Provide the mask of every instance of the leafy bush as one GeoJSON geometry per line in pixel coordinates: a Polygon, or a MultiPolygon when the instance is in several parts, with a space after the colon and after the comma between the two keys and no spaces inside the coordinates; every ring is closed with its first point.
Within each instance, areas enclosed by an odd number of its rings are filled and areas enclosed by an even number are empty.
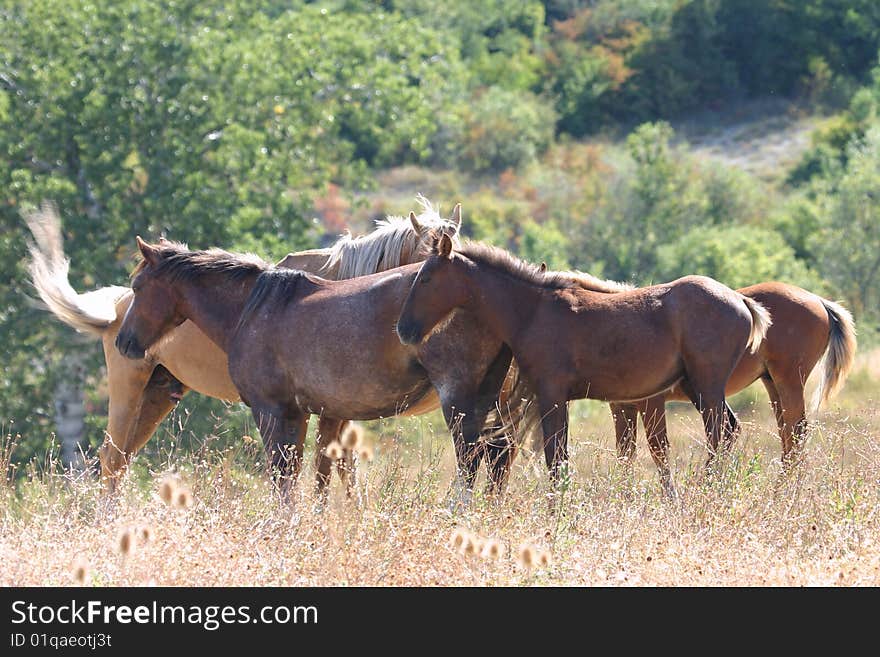
{"type": "Polygon", "coordinates": [[[445,163],[449,166],[459,166],[474,172],[488,172],[520,167],[531,162],[548,148],[553,139],[555,116],[551,107],[539,98],[530,93],[509,91],[497,86],[478,91],[468,104],[460,105],[461,131],[447,147],[447,153],[455,159],[445,163]]]}
{"type": "Polygon", "coordinates": [[[769,229],[753,226],[706,226],[695,228],[671,244],[664,245],[658,248],[656,282],[666,281],[690,274],[699,274],[712,277],[735,289],[765,281],[776,280],[796,284],[816,292],[822,292],[824,286],[818,277],[806,268],[804,263],[796,258],[794,252],[779,234],[769,229]]]}
{"type": "Polygon", "coordinates": [[[880,140],[880,122],[867,131],[864,140],[853,143],[848,149],[846,167],[838,181],[817,197],[817,204],[821,208],[819,229],[809,238],[808,244],[815,254],[818,266],[835,288],[841,293],[856,316],[870,318],[873,322],[880,318],[880,233],[880,140]]]}

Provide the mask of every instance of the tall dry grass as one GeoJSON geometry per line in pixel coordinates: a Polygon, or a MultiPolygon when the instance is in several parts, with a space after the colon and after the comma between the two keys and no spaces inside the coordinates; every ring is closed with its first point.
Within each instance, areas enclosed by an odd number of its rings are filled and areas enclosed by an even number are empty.
{"type": "Polygon", "coordinates": [[[452,451],[448,435],[436,418],[385,422],[373,427],[370,436],[376,459],[363,465],[355,499],[348,500],[336,480],[326,507],[311,493],[312,469],[307,466],[291,507],[280,506],[261,470],[261,446],[251,438],[223,451],[209,446],[192,455],[163,447],[160,459],[138,459],[114,506],[108,507],[91,477],[69,478],[51,462],[29,466],[29,476],[0,490],[0,584],[7,585],[369,585],[880,585],[880,416],[877,409],[877,357],[865,357],[839,399],[814,422],[801,466],[788,479],[781,474],[778,437],[764,399],[752,391],[735,400],[745,430],[715,479],[703,476],[704,441],[696,414],[682,405],[672,409],[669,423],[679,501],[664,500],[654,467],[640,436],[638,460],[630,477],[616,466],[610,418],[604,405],[580,402],[572,407],[572,481],[551,498],[542,458],[525,456],[517,462],[507,496],[497,501],[478,493],[470,508],[451,510],[452,451]]]}

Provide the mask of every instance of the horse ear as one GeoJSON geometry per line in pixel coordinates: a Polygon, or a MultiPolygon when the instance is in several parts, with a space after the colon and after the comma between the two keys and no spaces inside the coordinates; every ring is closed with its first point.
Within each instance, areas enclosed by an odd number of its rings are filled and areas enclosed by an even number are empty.
{"type": "Polygon", "coordinates": [[[456,232],[459,232],[460,230],[462,218],[461,217],[461,204],[459,203],[454,206],[451,220],[456,226],[456,232]]]}
{"type": "Polygon", "coordinates": [[[413,228],[418,235],[421,235],[424,231],[423,226],[419,223],[415,213],[411,211],[409,215],[409,218],[413,228]]]}
{"type": "Polygon", "coordinates": [[[159,259],[158,251],[152,246],[141,239],[140,236],[136,236],[136,241],[139,249],[146,263],[151,266],[155,266],[159,259]]]}
{"type": "Polygon", "coordinates": [[[452,241],[449,235],[444,232],[440,238],[438,246],[438,256],[451,259],[452,249],[452,241]]]}

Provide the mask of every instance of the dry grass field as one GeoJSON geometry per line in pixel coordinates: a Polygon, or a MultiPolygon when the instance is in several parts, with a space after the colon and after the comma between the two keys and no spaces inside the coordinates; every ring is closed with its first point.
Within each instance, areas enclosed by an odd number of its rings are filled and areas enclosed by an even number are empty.
{"type": "Polygon", "coordinates": [[[551,498],[542,458],[527,454],[517,462],[508,494],[499,501],[478,493],[470,509],[450,511],[453,449],[438,416],[370,424],[367,437],[375,453],[372,462],[362,464],[357,499],[347,500],[337,480],[328,504],[322,508],[311,493],[311,466],[307,467],[292,507],[280,507],[261,468],[261,445],[248,437],[225,450],[213,449],[209,440],[196,453],[183,455],[167,433],[153,450],[153,467],[138,459],[118,501],[111,510],[102,501],[98,484],[89,478],[73,481],[46,466],[29,465],[29,476],[0,489],[0,584],[122,586],[156,585],[489,586],[599,585],[603,586],[880,585],[880,412],[877,407],[880,351],[862,355],[845,389],[813,426],[801,467],[789,479],[780,476],[779,445],[762,390],[754,387],[733,401],[746,427],[717,478],[702,476],[705,450],[695,411],[675,405],[669,417],[679,501],[664,500],[642,436],[633,477],[624,476],[614,461],[612,425],[605,406],[580,401],[571,408],[573,475],[570,485],[551,498]]]}

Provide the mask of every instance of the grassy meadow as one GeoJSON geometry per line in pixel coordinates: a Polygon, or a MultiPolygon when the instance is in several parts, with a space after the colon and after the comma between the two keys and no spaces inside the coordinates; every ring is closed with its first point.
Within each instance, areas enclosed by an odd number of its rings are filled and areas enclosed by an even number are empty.
{"type": "MultiPolygon", "coordinates": [[[[99,483],[86,475],[74,480],[60,473],[51,454],[26,466],[28,475],[0,488],[0,585],[138,586],[143,585],[416,585],[595,585],[606,586],[879,585],[880,573],[880,414],[876,405],[880,370],[880,349],[863,353],[841,394],[814,421],[800,468],[788,479],[781,476],[778,439],[763,389],[756,385],[733,399],[745,429],[717,478],[703,477],[704,441],[696,412],[682,404],[670,405],[670,433],[679,500],[665,500],[641,434],[633,476],[626,476],[615,463],[613,433],[608,408],[596,402],[575,402],[571,408],[572,483],[551,497],[542,457],[526,452],[517,461],[504,499],[486,498],[480,487],[470,508],[457,510],[450,504],[453,475],[452,445],[439,415],[367,423],[365,439],[372,452],[370,462],[362,461],[356,497],[348,500],[335,475],[329,502],[323,507],[312,492],[311,451],[291,507],[280,507],[262,470],[261,444],[247,435],[226,449],[215,449],[209,436],[194,452],[180,450],[175,432],[166,427],[137,459],[117,501],[111,507],[102,497],[99,483]]],[[[3,452],[7,467],[14,440],[6,437],[3,452]]]]}

